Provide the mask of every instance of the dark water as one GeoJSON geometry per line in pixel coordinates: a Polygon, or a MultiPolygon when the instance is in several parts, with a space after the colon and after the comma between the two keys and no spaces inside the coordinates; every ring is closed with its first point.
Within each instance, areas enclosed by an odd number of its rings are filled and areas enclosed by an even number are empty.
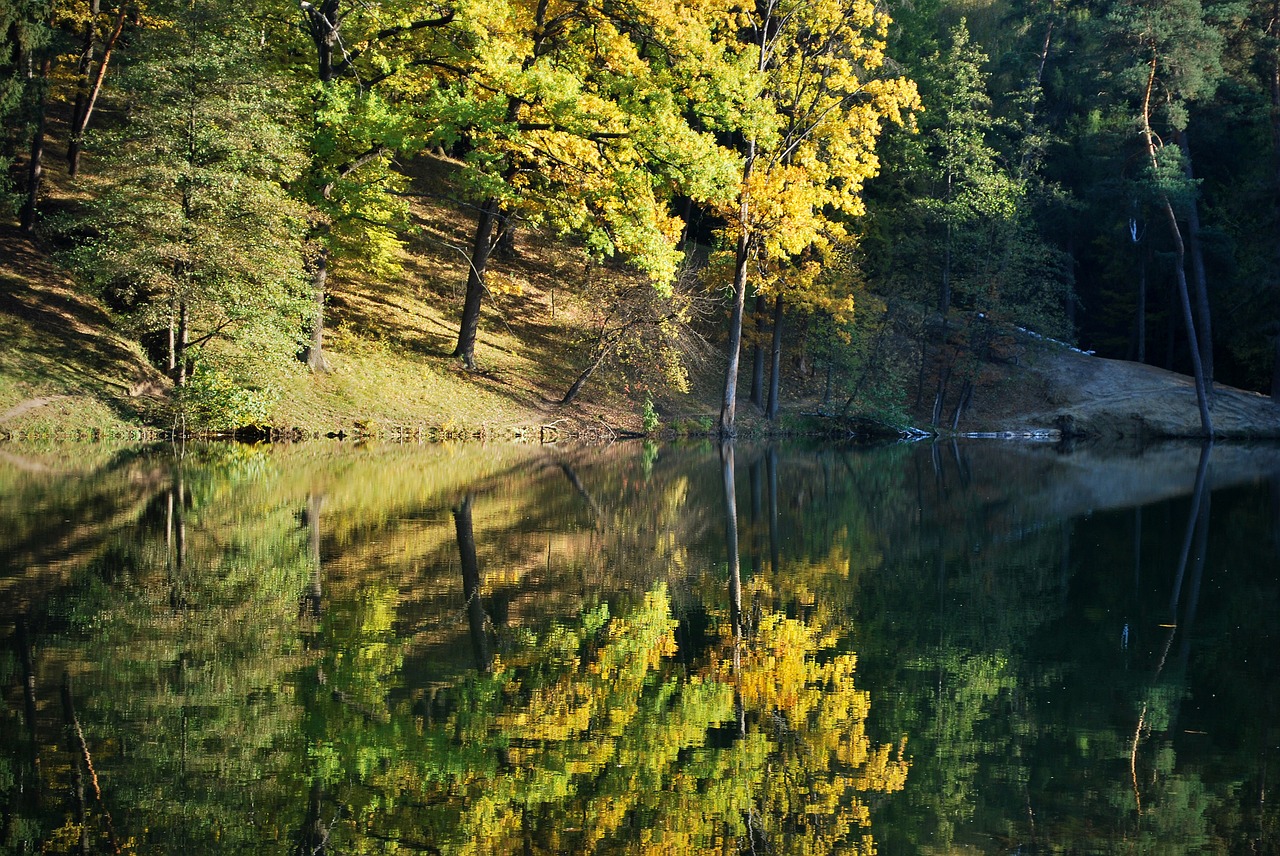
{"type": "Polygon", "coordinates": [[[0,448],[0,852],[283,853],[1275,853],[1280,850],[1274,783],[1280,779],[1280,454],[1274,449],[1163,447],[1139,455],[991,444],[849,449],[626,445],[600,449],[310,446],[62,453],[0,448]]]}

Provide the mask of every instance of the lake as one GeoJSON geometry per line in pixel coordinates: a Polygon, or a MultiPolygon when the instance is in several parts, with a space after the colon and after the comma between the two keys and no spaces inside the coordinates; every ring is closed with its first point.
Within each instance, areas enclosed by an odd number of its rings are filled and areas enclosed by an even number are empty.
{"type": "Polygon", "coordinates": [[[0,841],[3,852],[272,853],[1280,853],[1280,815],[1272,790],[1280,769],[1280,451],[1274,447],[1164,445],[1139,451],[973,441],[864,447],[622,443],[606,447],[491,445],[214,444],[142,449],[0,445],[0,841]]]}

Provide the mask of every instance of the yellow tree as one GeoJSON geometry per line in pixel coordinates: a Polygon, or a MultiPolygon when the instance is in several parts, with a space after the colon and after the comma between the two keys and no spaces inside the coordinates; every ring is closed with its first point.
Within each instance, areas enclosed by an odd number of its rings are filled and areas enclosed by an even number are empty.
{"type": "Polygon", "coordinates": [[[901,123],[917,102],[913,83],[885,72],[885,38],[890,18],[871,0],[762,0],[746,3],[734,1],[719,12],[724,77],[715,103],[707,108],[739,141],[742,169],[733,200],[719,212],[727,219],[726,242],[734,246],[728,361],[719,429],[724,436],[735,434],[737,381],[745,297],[751,271],[764,272],[757,289],[775,288],[786,264],[844,239],[845,232],[835,213],[856,217],[863,212],[862,184],[879,170],[874,143],[885,122],[901,123]]]}
{"type": "Polygon", "coordinates": [[[579,236],[594,257],[621,256],[651,276],[656,288],[668,289],[681,256],[677,247],[681,226],[667,202],[677,192],[703,202],[733,183],[734,159],[707,131],[695,131],[686,120],[688,93],[676,84],[678,70],[692,67],[699,55],[687,42],[698,32],[675,7],[578,0],[474,0],[459,6],[458,21],[464,27],[466,47],[454,77],[439,84],[423,110],[436,122],[436,141],[465,150],[462,177],[466,191],[478,204],[456,355],[472,368],[488,261],[505,225],[516,218],[579,236]]]}

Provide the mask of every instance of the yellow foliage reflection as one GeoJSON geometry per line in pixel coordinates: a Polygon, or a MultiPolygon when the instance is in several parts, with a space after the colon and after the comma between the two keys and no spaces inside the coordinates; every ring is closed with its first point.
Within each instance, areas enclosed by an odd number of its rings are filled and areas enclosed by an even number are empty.
{"type": "Polygon", "coordinates": [[[751,638],[727,642],[743,646],[736,675],[723,645],[693,668],[676,662],[676,625],[665,588],[659,585],[626,617],[610,617],[606,607],[586,614],[576,628],[556,627],[467,687],[456,714],[439,731],[457,737],[430,759],[426,800],[454,820],[447,835],[430,843],[447,853],[542,852],[731,853],[752,847],[783,853],[873,853],[866,794],[902,789],[907,771],[901,746],[873,745],[864,729],[870,697],[854,685],[854,655],[834,653],[834,640],[781,613],[762,614],[751,638]]]}

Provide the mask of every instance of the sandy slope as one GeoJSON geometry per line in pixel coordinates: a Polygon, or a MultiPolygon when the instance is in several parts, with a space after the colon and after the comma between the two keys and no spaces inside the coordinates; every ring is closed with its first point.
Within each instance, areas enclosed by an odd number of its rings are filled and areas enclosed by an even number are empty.
{"type": "MultiPolygon", "coordinates": [[[[1003,411],[997,406],[988,417],[993,423],[988,430],[1059,430],[1065,435],[1108,439],[1123,438],[1194,437],[1202,434],[1194,384],[1189,377],[1144,364],[1102,358],[1047,344],[1027,345],[1027,356],[1011,368],[1005,385],[1008,401],[1003,411]]],[[[1262,395],[1219,385],[1214,390],[1211,412],[1215,434],[1222,437],[1280,437],[1280,404],[1262,395]]]]}

